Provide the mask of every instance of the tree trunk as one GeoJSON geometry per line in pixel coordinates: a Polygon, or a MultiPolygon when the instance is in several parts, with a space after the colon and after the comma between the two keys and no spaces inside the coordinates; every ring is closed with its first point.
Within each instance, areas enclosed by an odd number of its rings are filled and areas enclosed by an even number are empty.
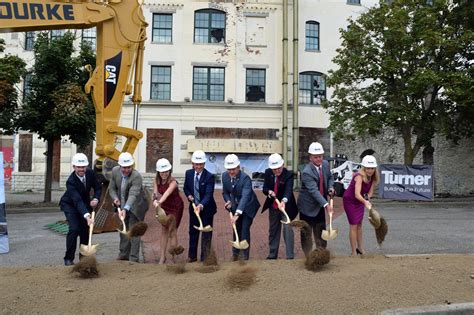
{"type": "Polygon", "coordinates": [[[411,165],[413,164],[414,154],[412,146],[411,129],[410,127],[402,127],[401,130],[402,137],[404,141],[404,164],[407,165],[411,165]]]}
{"type": "Polygon", "coordinates": [[[51,202],[51,197],[52,175],[53,157],[54,139],[48,139],[47,142],[47,150],[46,171],[45,179],[44,194],[44,202],[51,202]]]}

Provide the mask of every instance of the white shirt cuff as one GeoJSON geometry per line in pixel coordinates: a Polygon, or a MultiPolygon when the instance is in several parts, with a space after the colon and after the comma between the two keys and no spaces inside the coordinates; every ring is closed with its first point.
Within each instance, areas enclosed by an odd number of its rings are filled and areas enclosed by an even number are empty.
{"type": "Polygon", "coordinates": [[[242,210],[237,209],[236,211],[237,212],[235,213],[240,215],[244,212],[242,210]]]}
{"type": "Polygon", "coordinates": [[[83,217],[86,219],[91,216],[90,213],[86,213],[83,217]]]}

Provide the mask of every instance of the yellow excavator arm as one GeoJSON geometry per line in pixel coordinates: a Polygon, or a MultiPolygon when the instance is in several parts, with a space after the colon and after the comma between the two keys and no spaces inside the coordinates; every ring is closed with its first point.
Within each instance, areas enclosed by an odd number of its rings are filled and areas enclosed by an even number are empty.
{"type": "Polygon", "coordinates": [[[92,0],[59,0],[55,1],[47,0],[2,0],[0,4],[0,32],[12,32],[59,29],[80,29],[97,27],[97,58],[96,67],[93,71],[89,68],[92,74],[84,89],[88,93],[92,93],[96,114],[96,152],[100,166],[105,158],[116,160],[121,152],[129,152],[133,154],[139,141],[143,136],[142,132],[138,131],[136,121],[134,121],[134,129],[118,126],[124,96],[133,93],[132,99],[136,112],[141,101],[142,70],[143,62],[144,44],[147,24],[143,15],[141,4],[138,0],[110,0],[106,1],[92,0]],[[120,152],[116,147],[116,136],[123,136],[127,139],[120,152]]]}

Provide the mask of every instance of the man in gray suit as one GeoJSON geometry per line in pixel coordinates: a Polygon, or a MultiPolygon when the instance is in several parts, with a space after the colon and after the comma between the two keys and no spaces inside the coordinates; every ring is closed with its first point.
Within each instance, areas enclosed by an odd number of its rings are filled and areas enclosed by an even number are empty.
{"type": "MultiPolygon", "coordinates": [[[[236,224],[237,233],[240,241],[246,240],[250,245],[250,228],[254,218],[260,205],[255,193],[252,188],[252,182],[249,176],[240,170],[240,161],[235,154],[230,154],[225,157],[224,166],[227,171],[222,174],[223,192],[223,196],[225,203],[225,208],[233,214],[231,221],[231,224],[236,224]]],[[[233,253],[232,260],[235,261],[239,259],[239,250],[235,248],[232,248],[233,253]]],[[[249,260],[249,255],[250,247],[247,249],[242,251],[244,260],[249,260]]]]}
{"type": "MultiPolygon", "coordinates": [[[[112,171],[112,177],[109,186],[109,193],[116,207],[120,207],[119,215],[125,218],[125,222],[127,230],[136,223],[144,220],[145,214],[148,208],[148,203],[142,185],[142,177],[138,171],[133,168],[134,160],[131,154],[127,152],[120,153],[118,162],[119,166],[114,167],[112,171]]],[[[126,235],[120,234],[120,252],[117,260],[128,260],[139,263],[140,237],[132,237],[130,240],[126,235]]]]}
{"type": "MultiPolygon", "coordinates": [[[[334,191],[334,182],[330,170],[328,161],[323,160],[324,151],[322,145],[317,142],[313,142],[309,147],[308,152],[310,161],[305,167],[301,175],[301,188],[297,204],[300,212],[300,219],[307,222],[311,228],[316,246],[326,248],[327,242],[321,238],[321,232],[326,228],[325,215],[325,210],[330,214],[333,210],[328,201],[328,195],[333,195],[334,191]]],[[[307,241],[307,237],[311,238],[311,234],[307,235],[302,232],[301,239],[303,250],[307,255],[312,249],[307,244],[313,243],[307,241]]]]}

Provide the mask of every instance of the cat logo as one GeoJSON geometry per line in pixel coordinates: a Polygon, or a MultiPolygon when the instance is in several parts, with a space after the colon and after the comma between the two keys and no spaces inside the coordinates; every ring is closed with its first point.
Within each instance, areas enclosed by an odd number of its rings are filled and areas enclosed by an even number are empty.
{"type": "Polygon", "coordinates": [[[105,74],[105,81],[111,83],[116,84],[116,67],[112,65],[106,65],[105,68],[106,69],[105,74]]]}

